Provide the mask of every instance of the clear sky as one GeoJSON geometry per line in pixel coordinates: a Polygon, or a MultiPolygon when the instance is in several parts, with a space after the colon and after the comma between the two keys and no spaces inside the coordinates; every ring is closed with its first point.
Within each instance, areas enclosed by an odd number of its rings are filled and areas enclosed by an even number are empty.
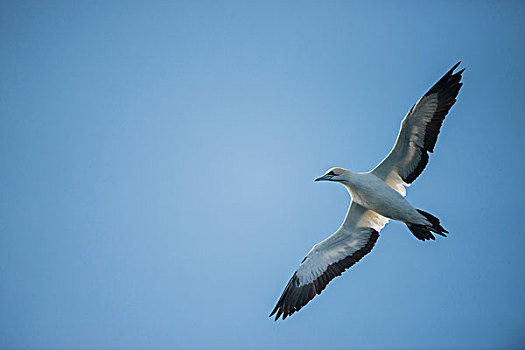
{"type": "Polygon", "coordinates": [[[0,5],[0,191],[0,348],[303,348],[517,348],[525,346],[525,244],[524,215],[525,7],[523,2],[360,2],[95,1],[2,1],[0,5]],[[268,317],[285,284],[311,246],[336,230],[344,218],[350,197],[339,184],[311,182],[332,165],[365,172],[377,164],[392,147],[402,117],[424,92],[459,59],[466,69],[460,97],[445,122],[429,166],[408,192],[409,202],[439,217],[451,236],[424,243],[415,239],[403,224],[391,223],[383,230],[374,250],[298,313],[278,324],[268,317]]]}

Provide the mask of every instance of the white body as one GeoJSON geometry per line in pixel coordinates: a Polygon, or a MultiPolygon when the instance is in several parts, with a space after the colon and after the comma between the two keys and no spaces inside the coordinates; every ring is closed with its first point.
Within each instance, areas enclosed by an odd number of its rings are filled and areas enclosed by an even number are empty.
{"type": "Polygon", "coordinates": [[[347,189],[352,197],[352,201],[385,217],[402,222],[426,225],[430,224],[404,197],[388,185],[382,180],[372,173],[358,173],[350,172],[344,175],[345,179],[342,183],[347,189]]]}
{"type": "Polygon", "coordinates": [[[342,183],[350,193],[352,200],[346,217],[340,228],[333,234],[324,240],[314,245],[291,278],[271,314],[276,314],[276,320],[282,315],[283,319],[299,310],[323,290],[330,281],[344,272],[372,250],[379,236],[379,232],[390,219],[404,222],[416,238],[422,240],[435,239],[432,232],[445,237],[447,232],[440,224],[437,218],[428,213],[416,210],[405,198],[407,188],[423,171],[429,160],[429,153],[433,152],[442,123],[449,110],[455,102],[460,89],[463,69],[454,74],[459,62],[441,78],[410,110],[403,120],[395,145],[385,159],[371,171],[366,173],[355,173],[342,168],[333,168],[313,181],[330,181],[342,183]]]}

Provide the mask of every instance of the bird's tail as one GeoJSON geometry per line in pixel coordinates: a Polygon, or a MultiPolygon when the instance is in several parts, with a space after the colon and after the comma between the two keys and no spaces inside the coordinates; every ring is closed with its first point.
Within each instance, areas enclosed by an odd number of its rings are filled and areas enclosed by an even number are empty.
{"type": "Polygon", "coordinates": [[[435,236],[431,233],[433,232],[440,235],[446,238],[446,234],[448,231],[443,228],[440,223],[439,219],[434,216],[433,215],[418,209],[417,211],[427,219],[432,225],[424,225],[409,223],[405,223],[414,236],[418,239],[423,241],[433,239],[431,240],[435,240],[435,236]]]}

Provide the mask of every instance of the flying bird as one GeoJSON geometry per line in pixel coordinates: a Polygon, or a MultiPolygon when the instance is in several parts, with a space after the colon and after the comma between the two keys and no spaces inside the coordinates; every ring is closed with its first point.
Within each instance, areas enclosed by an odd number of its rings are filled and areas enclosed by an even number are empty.
{"type": "Polygon", "coordinates": [[[415,237],[422,241],[435,239],[434,233],[445,237],[448,232],[442,227],[438,218],[422,210],[414,208],[405,198],[407,188],[423,171],[429,161],[429,153],[433,152],[441,126],[447,113],[454,104],[462,84],[461,80],[464,69],[454,72],[461,62],[458,62],[412,107],[402,121],[399,133],[393,148],[384,160],[371,171],[364,173],[359,173],[336,167],[328,170],[325,174],[313,181],[329,181],[341,183],[350,193],[351,201],[345,220],[338,230],[326,239],[314,245],[290,279],[270,316],[276,315],[274,320],[284,319],[298,311],[317,295],[321,293],[330,281],[344,272],[372,250],[379,236],[379,231],[392,219],[404,223],[415,237]]]}

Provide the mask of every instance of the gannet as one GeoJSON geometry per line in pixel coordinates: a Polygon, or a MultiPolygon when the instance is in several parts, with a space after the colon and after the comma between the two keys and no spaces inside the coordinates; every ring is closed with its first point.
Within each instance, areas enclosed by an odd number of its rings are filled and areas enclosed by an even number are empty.
{"type": "Polygon", "coordinates": [[[433,233],[446,237],[447,231],[442,227],[438,218],[422,210],[414,208],[406,199],[406,189],[423,171],[429,160],[428,152],[433,152],[443,120],[454,103],[462,85],[461,80],[464,69],[454,72],[461,62],[458,62],[412,107],[402,121],[398,137],[391,151],[383,161],[369,172],[359,173],[337,167],[329,169],[323,176],[316,178],[313,182],[324,181],[338,182],[347,189],[351,197],[351,201],[345,220],[336,232],[313,247],[303,260],[289,281],[270,316],[276,314],[275,322],[282,316],[282,320],[298,311],[317,295],[321,293],[330,281],[344,272],[372,250],[379,236],[379,231],[392,219],[404,223],[415,237],[422,241],[435,239],[433,233]]]}

